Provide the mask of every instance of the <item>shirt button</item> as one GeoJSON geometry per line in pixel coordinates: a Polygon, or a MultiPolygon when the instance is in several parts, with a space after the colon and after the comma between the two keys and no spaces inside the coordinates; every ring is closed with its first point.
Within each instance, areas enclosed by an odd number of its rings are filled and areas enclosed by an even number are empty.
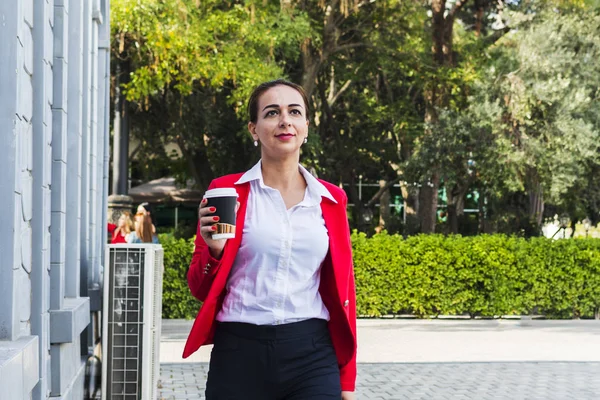
{"type": "Polygon", "coordinates": [[[346,307],[349,305],[349,300],[345,300],[343,304],[345,308],[346,307]]]}

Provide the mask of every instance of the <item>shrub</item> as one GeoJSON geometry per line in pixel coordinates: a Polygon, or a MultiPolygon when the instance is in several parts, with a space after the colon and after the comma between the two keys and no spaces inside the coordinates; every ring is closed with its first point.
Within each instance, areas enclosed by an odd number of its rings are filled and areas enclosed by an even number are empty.
{"type": "Polygon", "coordinates": [[[187,279],[186,275],[189,267],[194,246],[194,239],[185,240],[176,238],[172,235],[166,234],[159,234],[159,240],[163,247],[164,251],[163,299],[162,310],[162,314],[163,318],[177,319],[182,318],[191,319],[195,317],[199,309],[201,303],[191,295],[187,283],[187,279]]]}
{"type": "Polygon", "coordinates": [[[464,315],[490,317],[505,315],[542,314],[552,318],[589,318],[594,316],[600,306],[600,241],[596,239],[583,239],[554,241],[546,238],[527,239],[502,235],[483,235],[471,237],[432,235],[419,235],[404,239],[400,236],[384,233],[368,238],[364,234],[355,232],[352,236],[357,292],[357,314],[365,316],[379,316],[387,314],[410,314],[422,317],[445,315],[464,315]]]}
{"type": "MultiPolygon", "coordinates": [[[[365,234],[353,232],[352,237],[354,265],[357,294],[357,315],[378,316],[389,314],[411,314],[420,317],[428,317],[440,315],[463,315],[487,317],[506,315],[543,314],[551,318],[592,318],[600,307],[600,239],[553,240],[542,238],[527,239],[503,235],[484,235],[469,237],[433,235],[412,236],[405,239],[401,236],[382,233],[369,238],[365,234]]],[[[165,271],[163,291],[163,317],[168,318],[194,318],[201,304],[191,296],[187,286],[186,275],[193,249],[193,240],[178,239],[168,235],[161,235],[160,239],[165,251],[165,271]]]]}

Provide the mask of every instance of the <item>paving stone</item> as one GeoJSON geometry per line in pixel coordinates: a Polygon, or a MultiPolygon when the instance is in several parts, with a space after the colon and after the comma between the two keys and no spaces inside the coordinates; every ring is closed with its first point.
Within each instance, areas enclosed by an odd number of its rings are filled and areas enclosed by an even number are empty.
{"type": "MultiPolygon", "coordinates": [[[[595,400],[600,399],[600,362],[525,362],[503,363],[489,362],[485,363],[402,363],[358,364],[357,400],[368,399],[387,400],[402,399],[450,400],[454,399],[473,400],[501,399],[506,400],[526,399],[531,400],[595,400]]],[[[161,364],[161,379],[162,387],[159,391],[159,400],[195,400],[204,399],[205,382],[208,370],[208,363],[161,364]]]]}

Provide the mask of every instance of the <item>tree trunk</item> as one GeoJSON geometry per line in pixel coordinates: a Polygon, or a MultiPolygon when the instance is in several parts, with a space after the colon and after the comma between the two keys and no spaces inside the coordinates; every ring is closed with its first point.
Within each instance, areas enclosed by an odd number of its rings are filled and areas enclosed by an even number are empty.
{"type": "Polygon", "coordinates": [[[447,196],[447,214],[449,229],[450,233],[457,234],[459,233],[459,218],[464,215],[464,210],[465,196],[469,186],[466,184],[464,185],[456,185],[451,188],[446,188],[447,196]]]}
{"type": "Polygon", "coordinates": [[[440,180],[439,174],[436,170],[433,174],[430,182],[424,182],[420,188],[419,205],[419,216],[421,223],[421,233],[435,233],[436,222],[437,218],[438,192],[440,180]]]}
{"type": "Polygon", "coordinates": [[[448,227],[449,233],[456,234],[458,233],[458,219],[456,203],[456,199],[451,190],[447,190],[447,217],[448,227]]]}
{"type": "Polygon", "coordinates": [[[478,202],[478,233],[481,234],[488,233],[487,230],[486,212],[485,207],[485,195],[484,191],[480,187],[479,191],[478,202]]]}
{"type": "Polygon", "coordinates": [[[318,73],[322,64],[321,57],[313,53],[314,51],[308,41],[301,46],[301,54],[303,69],[303,73],[301,83],[301,85],[304,89],[308,98],[310,98],[315,88],[318,73]]]}
{"type": "Polygon", "coordinates": [[[537,230],[541,230],[543,215],[544,208],[543,191],[542,186],[537,176],[531,176],[529,180],[529,188],[528,192],[529,198],[529,218],[532,223],[534,223],[537,230]]]}
{"type": "Polygon", "coordinates": [[[481,35],[482,27],[483,23],[484,11],[483,7],[482,0],[475,0],[475,35],[478,37],[482,36],[481,35]]]}
{"type": "Polygon", "coordinates": [[[418,212],[419,208],[419,192],[417,188],[413,186],[408,186],[407,182],[401,182],[400,185],[402,196],[404,200],[404,212],[403,216],[404,230],[404,235],[412,235],[418,233],[420,229],[419,224],[418,212]]]}
{"type": "MultiPolygon", "coordinates": [[[[432,54],[435,67],[453,66],[452,41],[452,34],[454,19],[454,11],[464,3],[458,2],[446,16],[446,0],[432,0],[431,6],[432,16],[432,54]]],[[[421,232],[426,233],[435,233],[439,185],[440,179],[438,170],[440,166],[433,164],[430,179],[422,183],[420,194],[420,208],[421,232]]],[[[425,123],[434,124],[438,122],[437,108],[446,107],[448,100],[447,94],[442,85],[434,80],[425,91],[424,95],[425,101],[425,123]]],[[[428,128],[424,135],[430,135],[428,128]]]]}
{"type": "MultiPolygon", "coordinates": [[[[378,227],[375,229],[378,234],[389,226],[391,214],[390,209],[390,199],[391,197],[389,188],[384,190],[384,191],[379,200],[379,204],[380,214],[378,227]]],[[[385,188],[388,183],[386,180],[380,180],[379,183],[380,188],[385,188]]]]}

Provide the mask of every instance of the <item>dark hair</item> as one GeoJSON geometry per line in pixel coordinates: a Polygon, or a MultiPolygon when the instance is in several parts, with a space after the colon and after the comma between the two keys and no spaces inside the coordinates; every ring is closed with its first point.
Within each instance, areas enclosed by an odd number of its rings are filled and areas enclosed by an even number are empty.
{"type": "Polygon", "coordinates": [[[258,102],[261,95],[269,89],[281,85],[291,87],[300,93],[303,99],[305,108],[306,120],[309,116],[309,107],[307,95],[303,88],[299,85],[284,79],[278,79],[262,83],[255,88],[251,94],[248,103],[248,111],[250,122],[256,123],[258,116],[258,102]]]}

